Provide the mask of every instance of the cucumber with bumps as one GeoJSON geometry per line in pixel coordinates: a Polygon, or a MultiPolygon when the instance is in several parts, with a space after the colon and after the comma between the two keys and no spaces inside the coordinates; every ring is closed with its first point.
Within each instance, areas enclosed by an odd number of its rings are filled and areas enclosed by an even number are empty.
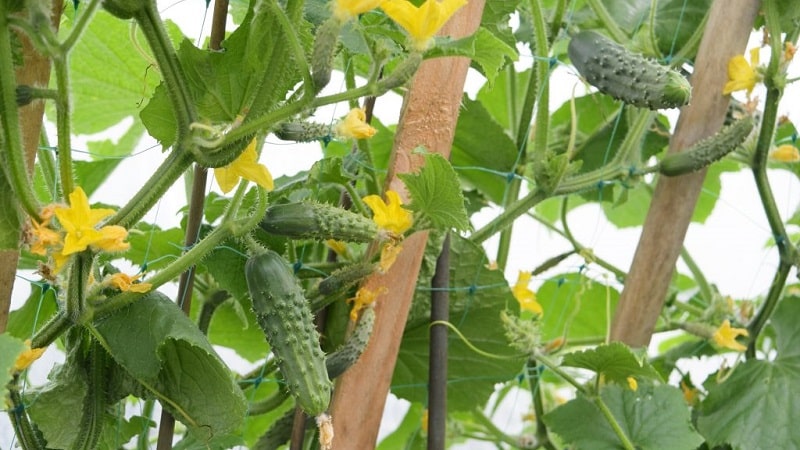
{"type": "Polygon", "coordinates": [[[604,93],[631,105],[650,109],[673,108],[688,104],[691,96],[691,85],[680,73],[643,56],[632,52],[601,34],[591,31],[583,31],[573,36],[568,47],[568,54],[574,66],[587,81],[604,93]]]}
{"type": "Polygon", "coordinates": [[[379,230],[376,224],[373,220],[356,213],[324,203],[297,202],[293,203],[276,204],[269,207],[259,226],[265,231],[272,234],[297,239],[310,239],[323,240],[332,239],[350,242],[359,242],[366,243],[371,242],[378,236],[379,230]]]}
{"type": "Polygon", "coordinates": [[[684,151],[677,153],[670,153],[663,158],[659,165],[659,173],[668,176],[675,176],[692,172],[699,170],[722,158],[744,142],[753,130],[756,121],[751,117],[747,116],[722,129],[717,133],[710,137],[700,141],[684,151]]]}
{"type": "Polygon", "coordinates": [[[245,266],[245,275],[257,320],[264,332],[274,354],[289,391],[295,398],[299,407],[311,416],[318,416],[327,410],[330,400],[332,384],[327,374],[324,355],[319,344],[319,335],[314,325],[312,316],[301,288],[288,263],[278,254],[268,249],[266,252],[250,257],[245,266]]]}

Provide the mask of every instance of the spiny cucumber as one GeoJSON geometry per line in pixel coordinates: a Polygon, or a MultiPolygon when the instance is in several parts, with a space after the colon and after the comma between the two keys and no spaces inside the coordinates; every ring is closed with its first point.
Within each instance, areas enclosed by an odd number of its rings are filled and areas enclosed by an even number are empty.
{"type": "Polygon", "coordinates": [[[333,379],[339,376],[355,363],[364,351],[369,341],[375,321],[375,312],[373,307],[367,307],[362,310],[361,316],[351,335],[347,339],[343,345],[333,352],[326,356],[326,366],[329,378],[333,379]]]}
{"type": "Polygon", "coordinates": [[[316,92],[320,91],[329,83],[333,66],[333,61],[336,48],[338,44],[338,39],[342,23],[338,19],[331,17],[318,27],[316,32],[311,62],[312,68],[312,79],[316,92]]]}
{"type": "Polygon", "coordinates": [[[699,170],[722,158],[744,142],[754,127],[754,118],[747,116],[722,129],[714,135],[699,142],[681,152],[668,154],[661,161],[659,165],[659,172],[664,175],[673,176],[681,175],[699,170]]]}
{"type": "Polygon", "coordinates": [[[273,131],[274,135],[283,141],[308,142],[323,140],[330,137],[330,125],[310,122],[281,122],[273,131]]]}
{"type": "Polygon", "coordinates": [[[680,73],[643,56],[632,52],[601,34],[591,31],[582,31],[572,37],[568,47],[568,54],[574,66],[587,81],[602,92],[631,105],[650,109],[673,108],[688,104],[691,96],[691,85],[680,73]]]}
{"type": "Polygon", "coordinates": [[[269,233],[296,239],[312,239],[321,240],[332,239],[350,242],[371,242],[376,238],[379,232],[378,228],[374,221],[359,214],[327,204],[319,203],[297,202],[296,203],[276,204],[269,207],[260,223],[261,228],[269,233]]]}
{"type": "Polygon", "coordinates": [[[319,345],[319,335],[314,325],[312,316],[300,287],[288,263],[276,252],[269,250],[250,257],[245,265],[245,275],[257,320],[264,332],[278,363],[279,368],[284,378],[288,389],[296,399],[298,406],[311,416],[318,416],[327,410],[330,400],[332,386],[325,367],[325,356],[319,345]]]}

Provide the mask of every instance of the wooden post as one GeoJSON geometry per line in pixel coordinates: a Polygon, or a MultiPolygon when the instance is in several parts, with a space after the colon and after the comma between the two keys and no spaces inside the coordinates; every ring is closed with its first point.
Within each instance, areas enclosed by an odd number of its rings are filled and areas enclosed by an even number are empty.
{"type": "MultiPolygon", "coordinates": [[[[648,345],[658,317],[661,312],[674,268],[706,174],[704,170],[699,172],[675,177],[659,177],[640,239],[611,328],[610,340],[623,342],[635,348],[648,345]]],[[[718,0],[712,5],[709,18],[696,60],[692,77],[692,102],[682,109],[668,152],[679,152],[721,129],[730,98],[721,94],[727,79],[728,60],[735,55],[743,53],[759,7],[759,0],[718,0]]]]}
{"type": "MultiPolygon", "coordinates": [[[[365,287],[374,290],[388,288],[376,301],[376,321],[370,343],[358,362],[345,373],[337,382],[331,407],[334,429],[333,447],[337,450],[367,450],[375,447],[383,410],[388,392],[427,240],[428,232],[418,232],[405,239],[402,251],[389,271],[383,275],[374,275],[365,282],[365,287]]],[[[449,57],[424,61],[411,83],[405,99],[394,143],[387,182],[387,189],[396,190],[406,202],[409,196],[396,174],[414,172],[423,164],[423,157],[411,153],[420,144],[430,151],[449,157],[463,92],[463,88],[470,60],[462,57],[449,57]]],[[[485,0],[470,0],[442,29],[441,34],[459,38],[471,35],[479,26],[485,0]]]]}

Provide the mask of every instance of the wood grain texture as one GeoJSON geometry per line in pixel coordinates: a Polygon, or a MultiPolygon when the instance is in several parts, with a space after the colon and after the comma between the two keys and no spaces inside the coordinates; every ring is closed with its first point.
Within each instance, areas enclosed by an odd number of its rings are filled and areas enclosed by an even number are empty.
{"type": "MultiPolygon", "coordinates": [[[[368,346],[358,362],[337,381],[331,407],[334,429],[333,448],[337,450],[367,450],[375,447],[383,411],[416,283],[428,236],[428,232],[418,232],[405,239],[402,251],[389,271],[382,275],[377,274],[365,281],[365,287],[374,290],[387,289],[376,301],[376,320],[373,333],[368,346]]],[[[424,62],[411,82],[404,104],[396,134],[387,180],[386,188],[398,191],[404,200],[408,200],[408,193],[396,174],[414,172],[423,164],[422,156],[411,154],[420,144],[448,159],[450,152],[467,72],[470,62],[468,58],[439,58],[424,62]]],[[[479,26],[484,4],[484,0],[472,0],[446,24],[441,33],[457,38],[468,36],[476,31],[479,26]]]]}
{"type": "MultiPolygon", "coordinates": [[[[651,204],[611,328],[611,340],[623,342],[634,347],[648,346],[658,317],[661,312],[676,262],[706,174],[704,170],[695,173],[674,177],[659,177],[651,204]]],[[[708,23],[699,49],[691,81],[693,89],[691,103],[682,108],[668,152],[680,152],[696,142],[713,134],[721,128],[730,98],[721,94],[727,78],[727,65],[731,57],[744,51],[760,2],[752,0],[718,0],[712,5],[708,23]]]]}

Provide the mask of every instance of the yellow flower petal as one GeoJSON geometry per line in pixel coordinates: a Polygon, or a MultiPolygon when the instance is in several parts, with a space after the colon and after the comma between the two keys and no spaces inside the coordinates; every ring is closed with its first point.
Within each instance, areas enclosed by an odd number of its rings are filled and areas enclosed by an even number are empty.
{"type": "Polygon", "coordinates": [[[434,36],[456,11],[468,2],[464,0],[427,0],[418,7],[406,0],[385,0],[380,6],[388,16],[408,32],[411,37],[415,50],[424,51],[429,47],[434,36]]]}
{"type": "Polygon", "coordinates": [[[127,249],[129,245],[121,241],[128,235],[124,228],[117,226],[104,227],[99,230],[94,228],[101,220],[113,214],[114,210],[103,208],[90,208],[86,194],[80,187],[76,187],[74,191],[69,195],[70,207],[55,207],[54,213],[62,227],[67,230],[61,255],[65,256],[85,250],[91,245],[96,245],[103,249],[109,249],[115,251],[127,249]]]}
{"type": "Polygon", "coordinates": [[[349,258],[349,249],[346,243],[339,240],[329,239],[325,241],[326,245],[339,256],[345,258],[349,258]]]}
{"type": "Polygon", "coordinates": [[[61,234],[50,228],[44,224],[39,224],[35,221],[31,219],[32,226],[30,248],[31,253],[43,256],[46,255],[47,249],[61,244],[62,242],[61,234]]]}
{"type": "Polygon", "coordinates": [[[335,131],[338,136],[345,139],[366,139],[375,135],[377,130],[371,126],[366,121],[366,114],[364,110],[360,108],[353,108],[337,126],[335,131]]]}
{"type": "Polygon", "coordinates": [[[538,315],[543,315],[543,308],[538,302],[535,293],[531,290],[528,287],[532,274],[530,272],[520,271],[518,276],[518,280],[512,288],[512,293],[519,303],[522,310],[527,310],[538,315]]]}
{"type": "Polygon", "coordinates": [[[256,151],[256,140],[254,138],[238,158],[230,164],[224,167],[214,169],[215,178],[223,193],[228,193],[236,186],[241,178],[254,182],[259,185],[268,190],[274,189],[274,181],[268,169],[262,164],[258,163],[258,155],[256,151]]]}
{"type": "Polygon", "coordinates": [[[726,319],[720,327],[715,332],[712,337],[715,343],[720,346],[726,348],[736,351],[745,351],[746,347],[735,340],[739,336],[748,336],[749,334],[746,329],[736,328],[731,327],[730,321],[726,319]]]}
{"type": "Polygon", "coordinates": [[[16,372],[20,372],[26,369],[36,360],[40,358],[42,354],[46,351],[47,347],[41,348],[31,349],[31,341],[26,339],[25,344],[27,349],[22,352],[17,358],[14,364],[13,370],[16,372]]]}
{"type": "Polygon", "coordinates": [[[356,296],[347,301],[353,304],[350,314],[350,320],[354,322],[358,319],[358,315],[361,310],[373,304],[379,295],[383,294],[388,290],[384,287],[376,291],[363,287],[362,287],[357,291],[356,296]]]}
{"type": "Polygon", "coordinates": [[[141,293],[147,293],[152,287],[151,283],[136,282],[143,274],[138,274],[132,277],[129,275],[122,273],[115,273],[110,276],[109,284],[123,292],[128,292],[126,291],[141,293]]]}
{"type": "Polygon", "coordinates": [[[386,273],[392,265],[393,265],[402,249],[402,246],[394,244],[390,242],[384,245],[381,252],[379,265],[379,269],[381,273],[386,273]]]}
{"type": "Polygon", "coordinates": [[[372,195],[363,198],[363,200],[371,209],[373,213],[373,219],[380,228],[391,232],[397,235],[401,235],[413,226],[413,217],[410,211],[402,207],[402,201],[398,193],[392,190],[386,191],[387,203],[380,196],[372,195]]]}
{"type": "Polygon", "coordinates": [[[758,75],[755,70],[759,62],[759,49],[755,48],[750,51],[751,62],[749,64],[743,55],[736,55],[728,62],[728,80],[723,89],[723,94],[726,95],[739,90],[745,90],[750,94],[758,80],[758,75]]]}
{"type": "Polygon", "coordinates": [[[637,391],[638,389],[638,384],[637,380],[633,377],[627,377],[626,380],[630,389],[633,391],[637,391]]]}
{"type": "Polygon", "coordinates": [[[776,161],[780,162],[791,163],[800,161],[800,150],[796,147],[792,145],[788,144],[783,144],[769,154],[770,159],[776,161]]]}
{"type": "Polygon", "coordinates": [[[429,428],[429,409],[425,408],[422,415],[421,420],[421,428],[423,432],[427,433],[429,428]]]}
{"type": "Polygon", "coordinates": [[[378,7],[383,0],[335,0],[333,7],[333,14],[339,21],[344,22],[353,18],[361,14],[369,11],[378,7]]]}
{"type": "Polygon", "coordinates": [[[698,389],[694,387],[689,385],[686,381],[680,381],[680,387],[682,391],[685,402],[690,406],[694,406],[698,399],[699,393],[698,389]]]}

